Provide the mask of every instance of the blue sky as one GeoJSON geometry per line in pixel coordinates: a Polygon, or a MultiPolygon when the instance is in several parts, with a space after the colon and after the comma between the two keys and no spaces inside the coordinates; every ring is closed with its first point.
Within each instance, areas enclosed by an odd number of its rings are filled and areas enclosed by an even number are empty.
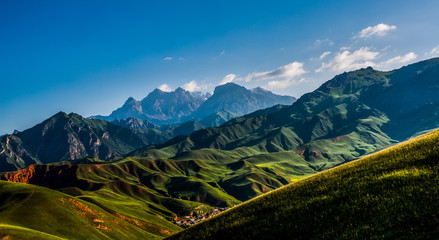
{"type": "Polygon", "coordinates": [[[371,65],[376,69],[387,70],[439,55],[439,1],[336,1],[253,1],[218,1],[214,3],[202,1],[143,1],[107,1],[27,1],[0,0],[0,81],[2,90],[0,96],[0,134],[11,133],[14,129],[23,130],[38,123],[59,111],[75,112],[85,116],[110,113],[131,96],[140,100],[156,87],[171,90],[181,86],[189,90],[211,91],[219,84],[230,81],[250,88],[261,86],[279,94],[285,94],[297,97],[314,89],[337,74],[354,69],[371,65]]]}

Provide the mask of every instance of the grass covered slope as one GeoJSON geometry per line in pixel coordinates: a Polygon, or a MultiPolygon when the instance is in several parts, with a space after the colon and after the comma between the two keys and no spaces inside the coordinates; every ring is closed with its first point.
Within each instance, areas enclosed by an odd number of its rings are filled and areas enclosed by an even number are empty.
{"type": "Polygon", "coordinates": [[[439,131],[435,131],[355,161],[310,177],[263,195],[170,237],[168,239],[433,239],[439,235],[439,131]]]}
{"type": "MultiPolygon", "coordinates": [[[[103,239],[161,239],[170,233],[156,231],[154,235],[145,222],[141,220],[128,215],[122,209],[118,214],[112,213],[96,205],[78,198],[53,190],[33,185],[0,181],[0,239],[103,239]]],[[[172,231],[179,231],[180,228],[169,223],[163,220],[163,224],[172,231]]],[[[130,203],[126,202],[124,204],[128,205],[130,203]]]]}

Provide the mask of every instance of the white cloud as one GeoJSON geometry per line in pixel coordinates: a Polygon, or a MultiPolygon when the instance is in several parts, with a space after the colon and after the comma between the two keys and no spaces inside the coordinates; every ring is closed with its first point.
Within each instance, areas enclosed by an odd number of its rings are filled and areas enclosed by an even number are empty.
{"type": "MultiPolygon", "coordinates": [[[[178,59],[179,61],[183,61],[186,60],[182,57],[179,57],[178,59]]],[[[172,58],[171,57],[171,59],[172,59],[172,58]]]]}
{"type": "Polygon", "coordinates": [[[315,46],[318,47],[323,46],[321,45],[326,45],[331,46],[335,44],[330,40],[328,38],[326,39],[317,39],[314,43],[315,46]]]}
{"type": "Polygon", "coordinates": [[[224,55],[225,53],[224,49],[220,54],[220,55],[224,55]]]}
{"type": "Polygon", "coordinates": [[[190,92],[194,92],[198,91],[207,90],[209,87],[209,85],[204,84],[198,85],[196,81],[194,80],[193,80],[189,82],[184,84],[182,87],[184,89],[190,92]]]}
{"type": "Polygon", "coordinates": [[[199,91],[200,89],[200,88],[196,82],[197,81],[193,80],[189,82],[184,84],[182,87],[184,89],[190,92],[199,91]]]}
{"type": "Polygon", "coordinates": [[[382,23],[372,27],[370,26],[361,30],[358,34],[354,36],[354,40],[356,38],[367,38],[373,36],[382,36],[386,35],[389,31],[398,29],[397,28],[397,27],[393,25],[392,26],[382,23]]]}
{"type": "Polygon", "coordinates": [[[325,70],[328,70],[336,72],[340,72],[352,70],[370,66],[374,66],[376,65],[373,61],[378,57],[379,53],[375,51],[371,51],[371,49],[367,47],[363,47],[353,52],[346,50],[342,52],[338,52],[334,58],[327,63],[323,63],[321,67],[315,71],[317,72],[321,72],[325,70]]]}
{"type": "Polygon", "coordinates": [[[402,64],[408,63],[412,61],[417,58],[417,56],[414,52],[410,52],[402,56],[397,56],[393,58],[387,60],[378,64],[377,63],[377,67],[385,68],[392,67],[398,67],[402,64]]]}
{"type": "Polygon", "coordinates": [[[171,57],[166,57],[162,60],[169,61],[174,59],[171,57]]]}
{"type": "Polygon", "coordinates": [[[293,62],[283,66],[282,66],[272,71],[260,72],[248,74],[246,78],[245,76],[245,80],[246,82],[255,81],[259,81],[268,80],[276,78],[284,78],[291,79],[307,72],[303,69],[303,63],[299,62],[293,62]]]}
{"type": "Polygon", "coordinates": [[[219,84],[220,85],[221,85],[231,82],[236,79],[236,74],[229,74],[227,75],[223,78],[219,84]]]}
{"type": "Polygon", "coordinates": [[[439,45],[437,46],[430,51],[430,55],[435,56],[439,56],[439,45]]]}
{"type": "Polygon", "coordinates": [[[324,53],[320,55],[319,60],[321,60],[330,54],[332,53],[329,51],[328,51],[324,52],[324,53]]]}
{"type": "Polygon", "coordinates": [[[305,78],[302,78],[298,80],[291,79],[281,80],[274,80],[269,82],[265,85],[262,87],[268,90],[284,89],[285,88],[295,85],[297,85],[305,81],[305,78]]]}
{"type": "Polygon", "coordinates": [[[165,92],[171,92],[172,90],[167,84],[163,84],[159,86],[158,89],[159,89],[165,92]]]}

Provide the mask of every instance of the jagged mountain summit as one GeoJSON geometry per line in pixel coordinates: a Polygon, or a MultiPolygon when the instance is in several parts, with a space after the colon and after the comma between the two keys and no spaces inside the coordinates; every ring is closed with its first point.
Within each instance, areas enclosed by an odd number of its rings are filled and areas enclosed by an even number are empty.
{"type": "Polygon", "coordinates": [[[116,119],[124,119],[134,117],[142,120],[146,120],[158,125],[167,124],[176,124],[194,120],[201,121],[205,118],[213,119],[214,123],[206,122],[209,120],[204,120],[203,124],[207,126],[217,126],[234,117],[242,115],[279,104],[290,105],[296,100],[294,97],[276,95],[269,91],[258,88],[251,90],[233,83],[227,83],[227,84],[216,87],[213,96],[209,93],[204,94],[200,92],[190,92],[178,87],[175,91],[169,92],[165,92],[159,89],[156,89],[143,99],[138,101],[131,97],[125,102],[123,106],[115,110],[108,116],[96,116],[90,117],[113,121],[116,119]]]}
{"type": "Polygon", "coordinates": [[[189,115],[205,101],[206,96],[202,94],[193,94],[181,88],[178,88],[174,91],[170,92],[166,92],[159,89],[156,89],[150,93],[145,98],[140,101],[138,101],[131,97],[125,102],[123,106],[115,110],[108,116],[95,116],[91,118],[98,118],[110,121],[117,119],[124,119],[133,117],[159,124],[172,123],[178,123],[184,117],[189,115]]]}
{"type": "Polygon", "coordinates": [[[290,96],[282,96],[274,94],[267,90],[261,88],[257,88],[250,90],[234,83],[228,83],[216,87],[212,96],[203,103],[190,117],[193,119],[202,119],[217,112],[231,112],[239,115],[243,115],[262,109],[268,108],[278,104],[287,105],[293,104],[296,99],[290,96]]]}

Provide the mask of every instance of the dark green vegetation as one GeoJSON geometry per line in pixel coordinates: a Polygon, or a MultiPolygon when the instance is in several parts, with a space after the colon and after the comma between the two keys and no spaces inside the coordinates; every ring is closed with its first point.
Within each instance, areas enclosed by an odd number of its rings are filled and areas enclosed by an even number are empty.
{"type": "Polygon", "coordinates": [[[439,130],[425,135],[336,168],[315,175],[266,194],[242,204],[217,216],[170,237],[168,239],[334,239],[436,239],[439,234],[439,130]]]}
{"type": "Polygon", "coordinates": [[[158,216],[154,212],[148,211],[148,207],[141,201],[131,198],[114,199],[110,197],[115,193],[103,191],[96,195],[84,197],[79,189],[64,189],[69,195],[49,189],[33,185],[0,181],[0,239],[159,239],[181,230],[180,228],[158,216]],[[91,199],[99,202],[99,204],[94,204],[91,199]],[[80,196],[74,198],[75,194],[80,196]]]}

